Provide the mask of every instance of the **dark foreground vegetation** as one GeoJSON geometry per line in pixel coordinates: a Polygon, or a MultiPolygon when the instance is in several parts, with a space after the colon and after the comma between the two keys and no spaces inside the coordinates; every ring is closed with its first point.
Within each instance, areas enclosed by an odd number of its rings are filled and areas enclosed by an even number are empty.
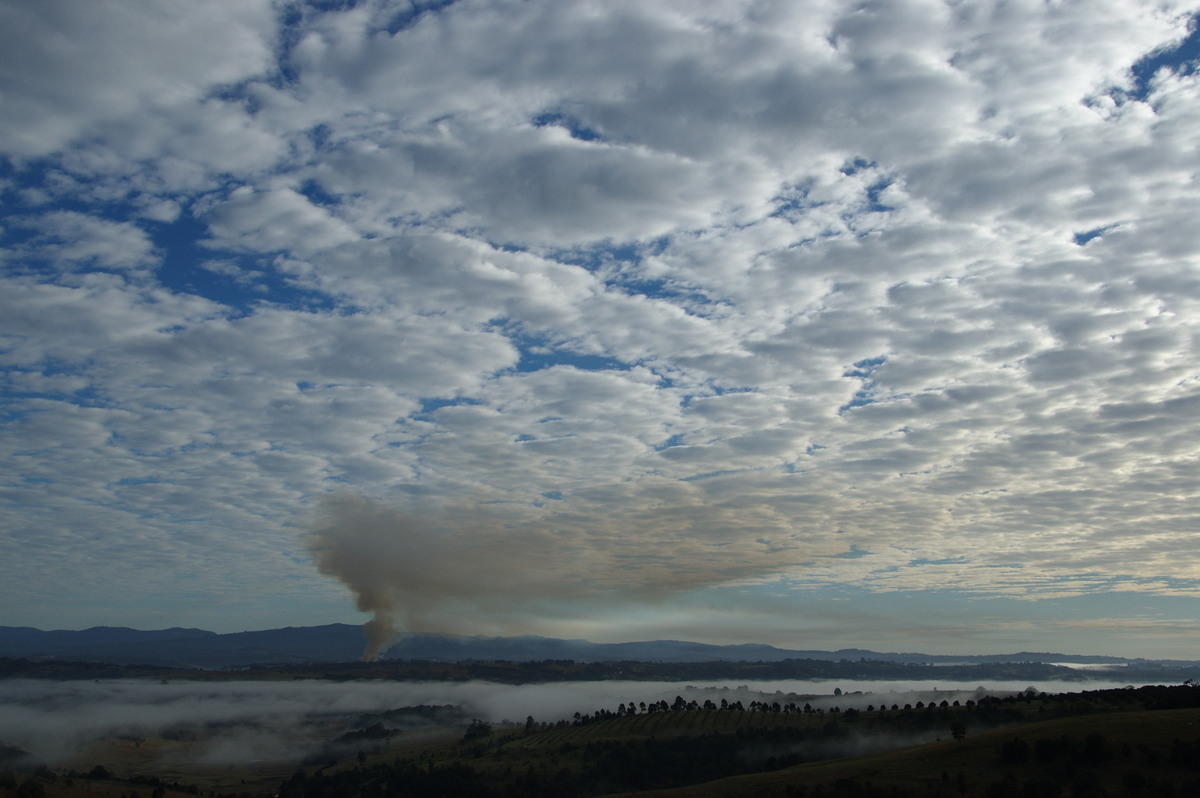
{"type": "MultiPolygon", "coordinates": [[[[360,718],[361,727],[332,738],[280,776],[248,766],[202,773],[192,782],[168,771],[119,773],[103,766],[54,769],[25,760],[10,746],[0,753],[0,796],[18,798],[169,798],[173,796],[279,796],[283,798],[364,798],[468,796],[505,798],[589,796],[631,794],[670,796],[913,796],[1200,796],[1200,686],[1189,684],[1046,695],[1032,690],[1010,697],[823,710],[796,703],[686,701],[621,704],[550,724],[528,717],[524,723],[490,724],[462,717],[451,707],[409,707],[360,718]],[[430,724],[414,733],[411,718],[421,717],[430,724]],[[391,723],[401,716],[407,720],[402,729],[391,723]]],[[[135,751],[153,748],[153,740],[124,746],[130,768],[138,764],[135,751]]]]}

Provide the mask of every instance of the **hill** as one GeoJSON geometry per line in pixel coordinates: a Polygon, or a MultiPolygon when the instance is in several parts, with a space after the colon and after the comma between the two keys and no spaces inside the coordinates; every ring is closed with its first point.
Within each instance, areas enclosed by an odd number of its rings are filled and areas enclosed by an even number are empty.
{"type": "Polygon", "coordinates": [[[357,660],[361,654],[364,642],[361,627],[343,624],[311,627],[299,627],[225,634],[196,629],[175,629],[144,631],[120,627],[96,627],[80,631],[46,631],[25,627],[0,627],[0,657],[21,658],[33,660],[70,660],[112,664],[193,668],[237,668],[259,663],[273,664],[357,660]]]}
{"type": "MultiPolygon", "coordinates": [[[[78,631],[48,631],[27,627],[0,627],[0,657],[21,658],[35,661],[68,660],[113,664],[215,669],[322,662],[355,662],[361,657],[365,642],[361,627],[342,624],[220,634],[198,629],[175,628],[148,632],[120,627],[99,627],[78,631]]],[[[781,662],[789,660],[836,662],[865,660],[920,665],[977,665],[995,663],[1077,664],[1119,666],[1193,666],[1198,664],[1090,655],[1021,652],[1005,655],[948,656],[919,653],[887,653],[855,648],[832,651],[778,648],[766,645],[717,645],[671,640],[607,643],[528,636],[514,637],[472,637],[410,634],[397,640],[385,653],[384,659],[439,662],[496,661],[526,662],[560,660],[590,663],[647,662],[693,663],[714,662],[781,662]]]]}

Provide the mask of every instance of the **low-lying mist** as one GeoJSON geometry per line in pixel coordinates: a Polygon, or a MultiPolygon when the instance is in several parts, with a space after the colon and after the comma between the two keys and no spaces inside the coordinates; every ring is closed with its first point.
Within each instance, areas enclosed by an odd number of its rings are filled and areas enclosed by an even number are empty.
{"type": "MultiPolygon", "coordinates": [[[[337,735],[365,725],[364,717],[404,707],[453,705],[462,708],[461,718],[522,722],[531,715],[538,722],[571,719],[575,714],[682,697],[688,701],[768,702],[810,704],[813,709],[846,709],[974,699],[1020,692],[1031,685],[1006,682],[975,686],[927,682],[792,681],[706,684],[618,681],[510,685],[482,682],[171,681],[165,682],[131,680],[85,681],[3,680],[0,684],[0,742],[20,747],[52,765],[76,758],[88,743],[108,737],[143,738],[161,737],[193,741],[188,754],[192,762],[212,764],[293,760],[337,735]]],[[[1052,693],[1080,689],[1077,683],[1045,683],[1036,688],[1052,693]]],[[[384,724],[394,728],[438,721],[393,717],[384,724]]],[[[1123,685],[1089,682],[1089,690],[1123,685]]]]}
{"type": "Polygon", "coordinates": [[[156,737],[193,742],[189,755],[193,761],[212,764],[291,760],[330,737],[355,727],[360,716],[411,705],[408,695],[433,695],[435,691],[405,691],[394,683],[372,682],[336,683],[316,681],[277,682],[113,681],[62,681],[0,680],[0,741],[17,746],[50,763],[61,763],[78,755],[87,744],[102,738],[121,737],[133,739],[156,737]]]}

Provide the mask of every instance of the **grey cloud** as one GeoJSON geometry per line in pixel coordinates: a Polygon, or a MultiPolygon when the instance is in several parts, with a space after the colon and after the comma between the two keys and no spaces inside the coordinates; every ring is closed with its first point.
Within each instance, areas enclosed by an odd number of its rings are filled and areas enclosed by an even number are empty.
{"type": "Polygon", "coordinates": [[[254,251],[290,250],[302,255],[315,250],[324,250],[356,240],[358,236],[350,226],[321,209],[293,190],[286,188],[260,193],[244,186],[233,191],[227,199],[207,214],[211,231],[214,235],[213,246],[238,249],[248,248],[254,251]],[[297,238],[298,231],[303,231],[302,238],[297,238]]]}
{"type": "Polygon", "coordinates": [[[36,261],[45,258],[60,269],[70,270],[93,266],[101,269],[130,270],[156,265],[157,259],[154,247],[145,231],[130,223],[105,220],[70,211],[57,211],[28,221],[40,233],[28,246],[26,254],[36,261]]]}
{"type": "Polygon", "coordinates": [[[182,10],[167,2],[149,2],[134,11],[120,2],[91,3],[82,8],[71,2],[5,3],[1,9],[3,37],[0,47],[10,55],[0,76],[5,89],[6,118],[19,124],[7,125],[0,144],[6,151],[22,157],[47,155],[96,130],[97,124],[201,99],[208,89],[262,73],[269,67],[273,46],[275,13],[269,1],[237,2],[222,1],[182,10]]]}

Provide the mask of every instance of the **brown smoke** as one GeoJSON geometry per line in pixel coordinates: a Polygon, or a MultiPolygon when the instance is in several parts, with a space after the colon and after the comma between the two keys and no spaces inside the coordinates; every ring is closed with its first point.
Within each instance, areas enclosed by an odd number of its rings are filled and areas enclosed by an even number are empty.
{"type": "MultiPolygon", "coordinates": [[[[673,593],[777,570],[783,562],[777,552],[765,552],[759,543],[746,547],[715,539],[713,530],[680,523],[680,515],[618,522],[575,516],[513,526],[501,524],[476,507],[448,507],[432,513],[408,513],[359,496],[339,495],[323,500],[309,545],[320,572],[339,579],[353,593],[359,610],[373,615],[363,628],[368,640],[363,659],[375,660],[398,632],[497,634],[528,632],[538,619],[570,616],[662,599],[673,593]],[[640,527],[642,535],[628,534],[640,527]]],[[[719,513],[710,512],[707,521],[723,524],[719,513]]]]}
{"type": "Polygon", "coordinates": [[[406,514],[374,501],[347,494],[325,499],[310,545],[320,572],[340,579],[353,593],[359,610],[374,615],[363,627],[368,640],[363,659],[374,660],[398,631],[474,632],[505,627],[504,614],[541,598],[565,592],[560,570],[576,556],[567,541],[531,528],[509,529],[462,511],[449,510],[427,515],[406,514]]]}

